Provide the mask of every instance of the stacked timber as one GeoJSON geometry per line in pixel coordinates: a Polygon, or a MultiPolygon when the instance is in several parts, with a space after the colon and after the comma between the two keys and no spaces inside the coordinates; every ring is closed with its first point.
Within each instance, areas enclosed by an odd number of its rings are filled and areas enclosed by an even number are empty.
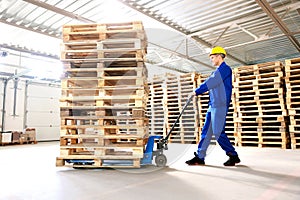
{"type": "MultiPolygon", "coordinates": [[[[197,100],[195,97],[186,108],[182,115],[180,119],[180,123],[181,143],[197,143],[199,140],[199,117],[197,100]]],[[[179,80],[179,103],[180,111],[182,110],[185,105],[187,100],[191,94],[192,93],[194,92],[197,87],[197,82],[198,74],[194,73],[188,73],[186,74],[180,75],[179,80]]]]}
{"type": "Polygon", "coordinates": [[[63,40],[61,56],[64,66],[64,72],[65,76],[62,80],[61,115],[60,155],[57,159],[57,166],[62,166],[69,162],[74,162],[81,165],[73,164],[77,167],[93,167],[97,168],[104,167],[140,167],[140,161],[143,156],[145,142],[148,137],[148,119],[145,114],[148,95],[147,76],[147,70],[144,64],[144,57],[146,53],[147,43],[146,36],[141,22],[128,22],[130,23],[65,25],[63,29],[63,40]]]}
{"type": "Polygon", "coordinates": [[[290,134],[291,144],[292,149],[299,149],[300,147],[300,58],[294,58],[296,59],[286,60],[285,63],[285,71],[286,93],[287,107],[290,120],[289,130],[290,134]]]}
{"type": "MultiPolygon", "coordinates": [[[[169,132],[174,124],[179,115],[181,110],[180,106],[179,85],[178,76],[173,74],[167,73],[164,76],[165,81],[163,86],[164,90],[164,100],[165,122],[166,129],[165,130],[164,136],[166,136],[169,132]]],[[[169,140],[170,142],[175,143],[182,143],[182,137],[183,133],[181,130],[180,122],[177,122],[173,130],[170,135],[169,140]]]]}
{"type": "Polygon", "coordinates": [[[152,80],[148,82],[149,88],[149,96],[147,106],[147,112],[149,119],[149,133],[153,135],[159,135],[163,136],[166,131],[165,128],[165,121],[164,104],[163,100],[164,96],[164,91],[162,85],[164,82],[164,78],[159,76],[155,76],[152,80]]]}
{"type": "Polygon", "coordinates": [[[256,65],[239,67],[234,69],[235,81],[234,90],[235,88],[235,112],[237,116],[235,123],[239,139],[239,146],[245,146],[270,147],[280,147],[284,149],[287,148],[288,140],[288,135],[286,131],[286,126],[285,119],[287,115],[284,102],[283,79],[283,65],[279,62],[270,62],[256,65]]]}
{"type": "MultiPolygon", "coordinates": [[[[182,75],[178,75],[167,73],[166,74],[154,76],[152,80],[149,81],[150,90],[150,94],[151,98],[149,98],[148,103],[148,114],[151,115],[150,120],[150,130],[151,134],[166,136],[170,131],[175,122],[183,108],[189,96],[194,90],[197,84],[196,80],[197,76],[195,73],[190,73],[182,75]]],[[[199,141],[198,132],[198,120],[198,112],[196,100],[195,98],[188,106],[175,126],[173,130],[170,135],[169,140],[170,143],[195,143],[199,141]]]]}

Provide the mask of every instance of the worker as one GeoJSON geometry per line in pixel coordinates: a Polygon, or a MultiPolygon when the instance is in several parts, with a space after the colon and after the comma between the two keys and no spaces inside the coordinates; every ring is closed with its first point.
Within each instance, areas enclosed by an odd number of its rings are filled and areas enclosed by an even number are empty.
{"type": "Polygon", "coordinates": [[[198,145],[198,151],[193,153],[195,157],[190,160],[186,161],[186,164],[191,165],[205,165],[205,160],[206,152],[211,140],[213,134],[218,143],[221,147],[226,153],[229,158],[224,164],[226,166],[236,166],[234,165],[240,162],[239,157],[233,146],[227,136],[225,132],[226,117],[229,107],[231,101],[232,87],[232,71],[230,67],[224,62],[226,56],[226,52],[221,46],[217,46],[213,48],[212,47],[209,57],[212,63],[217,69],[190,95],[197,96],[206,92],[209,91],[210,100],[209,101],[209,106],[208,110],[206,114],[205,122],[203,127],[200,141],[198,145]]]}

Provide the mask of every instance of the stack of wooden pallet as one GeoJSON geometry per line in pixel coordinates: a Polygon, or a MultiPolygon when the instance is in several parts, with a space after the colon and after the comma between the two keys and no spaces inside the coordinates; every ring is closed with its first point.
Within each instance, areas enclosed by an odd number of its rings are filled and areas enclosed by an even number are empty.
{"type": "MultiPolygon", "coordinates": [[[[193,73],[186,74],[182,75],[176,75],[168,73],[162,75],[156,76],[148,83],[150,87],[150,94],[151,98],[149,98],[148,106],[150,122],[150,130],[152,134],[165,136],[168,134],[175,122],[187,100],[188,96],[193,92],[196,87],[196,79],[197,75],[193,73]]],[[[195,98],[186,109],[170,135],[169,142],[174,143],[196,143],[198,140],[198,111],[195,98]]]]}
{"type": "Polygon", "coordinates": [[[239,139],[239,145],[244,146],[273,147],[277,147],[286,148],[288,142],[287,138],[285,118],[287,114],[284,103],[283,82],[283,65],[279,62],[272,62],[256,65],[239,67],[234,69],[235,77],[235,83],[234,87],[235,91],[235,112],[237,115],[235,122],[239,139]]]}
{"type": "Polygon", "coordinates": [[[147,106],[147,114],[149,118],[149,133],[153,135],[158,135],[165,136],[166,129],[165,128],[165,121],[164,104],[163,100],[164,96],[164,91],[162,86],[164,83],[164,78],[159,76],[155,76],[152,80],[148,82],[149,88],[149,96],[147,106]]]}
{"type": "Polygon", "coordinates": [[[146,36],[141,22],[131,22],[116,24],[94,24],[64,25],[63,30],[63,41],[61,59],[64,64],[65,78],[62,79],[60,155],[57,159],[57,166],[64,166],[66,161],[78,163],[89,163],[89,165],[75,167],[140,167],[140,161],[143,156],[144,146],[148,136],[148,120],[145,115],[148,95],[147,72],[144,62],[147,44],[146,36]]]}
{"type": "MultiPolygon", "coordinates": [[[[167,73],[164,76],[165,82],[164,80],[164,85],[161,86],[164,88],[164,101],[165,121],[165,131],[164,136],[169,133],[178,116],[180,113],[180,104],[179,87],[178,76],[173,74],[167,73]]],[[[180,124],[179,122],[175,125],[174,129],[171,134],[169,140],[173,143],[182,143],[182,137],[181,139],[183,132],[182,134],[180,124]]]]}
{"type": "Polygon", "coordinates": [[[285,79],[286,83],[286,95],[288,114],[289,112],[290,124],[289,128],[291,143],[291,147],[294,149],[299,149],[300,147],[300,122],[299,124],[300,118],[300,58],[294,58],[296,59],[286,60],[285,63],[285,75],[286,75],[285,79]]]}
{"type": "MultiPolygon", "coordinates": [[[[235,145],[237,144],[238,137],[235,130],[234,119],[235,116],[233,107],[234,103],[233,104],[234,99],[234,95],[233,93],[231,102],[226,118],[226,122],[225,131],[232,144],[235,145]]],[[[208,108],[209,96],[209,92],[207,92],[203,94],[198,96],[199,117],[200,124],[199,122],[200,135],[201,137],[201,132],[205,122],[206,115],[208,108]]],[[[211,74],[199,74],[197,82],[198,82],[198,87],[199,87],[201,83],[205,81],[210,75],[211,74]]],[[[213,139],[212,142],[213,143],[217,142],[213,139]]]]}
{"type": "MultiPolygon", "coordinates": [[[[182,143],[197,143],[199,140],[199,115],[198,110],[199,112],[197,101],[195,97],[186,108],[180,119],[181,144],[182,143]]],[[[197,82],[198,74],[194,73],[188,73],[186,74],[180,75],[179,80],[179,99],[180,105],[179,103],[180,111],[181,111],[186,103],[186,102],[189,97],[190,94],[194,92],[197,87],[197,82]]]]}

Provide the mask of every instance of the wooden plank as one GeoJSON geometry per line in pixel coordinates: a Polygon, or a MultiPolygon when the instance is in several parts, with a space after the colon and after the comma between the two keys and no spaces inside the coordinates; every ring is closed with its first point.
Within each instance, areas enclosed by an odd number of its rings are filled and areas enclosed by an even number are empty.
{"type": "Polygon", "coordinates": [[[142,22],[140,22],[136,21],[136,22],[117,23],[95,24],[68,24],[63,26],[63,40],[66,41],[91,40],[99,40],[111,38],[135,38],[146,39],[142,22]]]}

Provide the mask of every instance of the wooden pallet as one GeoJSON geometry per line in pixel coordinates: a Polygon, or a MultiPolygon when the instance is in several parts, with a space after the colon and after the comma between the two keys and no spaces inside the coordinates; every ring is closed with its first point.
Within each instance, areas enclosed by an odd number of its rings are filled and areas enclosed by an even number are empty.
{"type": "Polygon", "coordinates": [[[61,124],[62,126],[67,125],[104,125],[102,126],[111,125],[125,125],[142,126],[147,126],[149,121],[149,119],[145,117],[135,117],[129,116],[128,112],[124,112],[123,115],[115,116],[62,116],[61,119],[61,124]]]}
{"type": "Polygon", "coordinates": [[[82,132],[86,132],[92,130],[96,132],[97,134],[102,135],[116,135],[123,134],[134,135],[143,136],[148,134],[148,128],[147,126],[133,125],[104,125],[106,126],[100,125],[61,125],[61,135],[66,135],[70,132],[67,130],[78,130],[76,131],[82,130],[82,132]]]}
{"type": "Polygon", "coordinates": [[[236,93],[248,91],[252,91],[267,90],[267,89],[274,90],[282,88],[282,82],[280,78],[271,78],[273,79],[257,80],[250,81],[244,82],[235,82],[234,85],[234,89],[233,89],[236,93]]]}
{"type": "Polygon", "coordinates": [[[65,25],[63,27],[63,41],[67,41],[90,40],[96,40],[127,38],[139,38],[145,40],[147,39],[144,30],[142,22],[136,21],[137,22],[119,23],[94,24],[82,24],[76,25],[78,24],[72,25],[73,24],[65,25]]]}
{"type": "Polygon", "coordinates": [[[146,97],[149,93],[147,88],[140,86],[125,86],[121,87],[111,86],[106,86],[108,87],[96,88],[63,88],[62,91],[62,97],[66,97],[83,96],[116,96],[125,95],[129,96],[131,95],[142,96],[146,97]]]}
{"type": "Polygon", "coordinates": [[[68,78],[64,78],[61,80],[61,84],[63,88],[96,88],[110,86],[108,87],[115,86],[121,86],[119,87],[126,86],[143,86],[147,85],[147,82],[144,77],[137,78],[136,76],[115,76],[113,77],[107,77],[103,78],[99,77],[84,77],[68,78]]]}
{"type": "Polygon", "coordinates": [[[98,144],[80,143],[82,144],[61,145],[60,148],[60,156],[72,156],[76,157],[85,156],[89,156],[93,155],[103,159],[106,158],[110,157],[111,158],[115,157],[126,156],[127,158],[132,155],[132,158],[143,158],[144,152],[144,147],[142,146],[111,146],[103,146],[102,144],[98,144]]]}
{"type": "Polygon", "coordinates": [[[142,136],[131,134],[127,134],[107,135],[103,135],[83,134],[80,134],[76,135],[64,135],[60,137],[60,145],[63,146],[71,145],[76,144],[90,145],[94,145],[114,147],[142,147],[146,144],[147,140],[147,135],[142,136]]]}
{"type": "Polygon", "coordinates": [[[235,107],[236,116],[243,116],[244,114],[249,116],[253,116],[256,117],[260,115],[262,116],[265,115],[270,115],[265,113],[268,113],[273,112],[273,111],[280,116],[282,116],[278,113],[282,113],[283,116],[286,116],[286,110],[284,110],[285,108],[283,104],[276,104],[260,105],[259,107],[256,105],[246,105],[248,104],[241,106],[235,106],[234,109],[235,107]]]}
{"type": "Polygon", "coordinates": [[[290,125],[291,126],[289,128],[290,132],[291,148],[294,149],[300,149],[300,133],[299,129],[300,129],[298,125],[290,125]]]}
{"type": "Polygon", "coordinates": [[[145,33],[141,22],[129,22],[131,23],[108,24],[94,24],[64,25],[63,32],[64,43],[62,44],[61,59],[64,64],[64,78],[62,79],[61,116],[61,134],[60,157],[56,158],[59,166],[65,165],[68,159],[89,159],[94,161],[92,165],[88,165],[88,167],[104,167],[104,161],[108,160],[118,162],[126,160],[132,163],[129,167],[139,167],[148,134],[148,127],[149,121],[146,117],[146,101],[148,97],[147,74],[147,70],[143,61],[146,53],[147,42],[145,33]]]}
{"type": "Polygon", "coordinates": [[[81,78],[90,78],[94,79],[110,77],[117,77],[121,78],[134,77],[138,78],[145,77],[146,80],[147,74],[148,73],[146,68],[127,67],[125,68],[107,68],[101,69],[89,68],[69,69],[64,70],[65,72],[65,79],[68,78],[68,79],[72,78],[76,79],[76,78],[80,79],[81,78]]]}
{"type": "Polygon", "coordinates": [[[78,106],[76,105],[84,106],[86,105],[101,106],[110,105],[108,106],[121,105],[125,105],[129,104],[130,105],[134,105],[138,107],[142,107],[144,103],[145,99],[145,97],[140,95],[116,95],[106,96],[102,94],[103,95],[93,96],[70,96],[68,97],[64,96],[60,98],[61,105],[72,106],[78,106]]]}
{"type": "Polygon", "coordinates": [[[66,62],[80,62],[78,63],[85,62],[113,62],[117,61],[122,62],[142,62],[145,60],[142,58],[95,58],[91,56],[87,55],[88,56],[82,56],[79,58],[71,58],[61,59],[61,61],[66,62]]]}
{"type": "Polygon", "coordinates": [[[297,121],[295,117],[296,111],[300,106],[300,80],[299,82],[300,74],[300,58],[296,58],[294,59],[286,60],[285,63],[286,64],[285,68],[286,78],[285,76],[286,88],[287,92],[286,93],[286,98],[287,106],[290,116],[290,121],[291,125],[297,124],[297,121]]]}
{"type": "Polygon", "coordinates": [[[275,62],[269,62],[255,65],[245,66],[239,67],[234,69],[234,73],[236,77],[237,77],[244,76],[242,77],[254,76],[258,75],[271,73],[275,72],[275,73],[279,72],[280,73],[282,72],[283,66],[281,62],[279,61],[275,62]]]}
{"type": "Polygon", "coordinates": [[[130,61],[108,61],[96,62],[98,61],[92,62],[85,62],[84,60],[81,62],[62,62],[65,70],[69,70],[74,69],[74,70],[79,69],[86,69],[86,68],[90,70],[95,68],[99,69],[103,69],[110,68],[108,69],[117,68],[140,68],[145,68],[145,66],[144,62],[130,61]]]}
{"type": "Polygon", "coordinates": [[[141,107],[136,107],[132,105],[120,106],[90,106],[84,105],[86,106],[62,106],[60,107],[60,111],[61,117],[78,116],[107,116],[117,116],[123,114],[124,112],[128,113],[128,116],[133,117],[144,117],[145,115],[145,109],[147,108],[141,107]]]}
{"type": "Polygon", "coordinates": [[[89,59],[98,59],[101,61],[106,60],[110,60],[114,59],[115,60],[119,60],[124,59],[125,61],[129,59],[132,60],[143,61],[146,54],[145,50],[125,48],[120,48],[120,49],[98,50],[93,50],[87,49],[89,50],[69,50],[61,51],[61,55],[60,59],[63,61],[69,61],[89,59]]]}
{"type": "Polygon", "coordinates": [[[288,66],[296,65],[300,64],[300,58],[295,58],[291,59],[285,60],[285,65],[288,66]]]}
{"type": "Polygon", "coordinates": [[[78,40],[80,41],[66,42],[65,42],[60,45],[62,53],[63,52],[69,50],[97,50],[97,41],[95,40],[78,40]]]}
{"type": "Polygon", "coordinates": [[[97,50],[104,52],[123,51],[131,51],[142,50],[146,51],[147,44],[148,43],[144,41],[139,39],[106,39],[108,40],[104,40],[97,42],[97,50]]]}

